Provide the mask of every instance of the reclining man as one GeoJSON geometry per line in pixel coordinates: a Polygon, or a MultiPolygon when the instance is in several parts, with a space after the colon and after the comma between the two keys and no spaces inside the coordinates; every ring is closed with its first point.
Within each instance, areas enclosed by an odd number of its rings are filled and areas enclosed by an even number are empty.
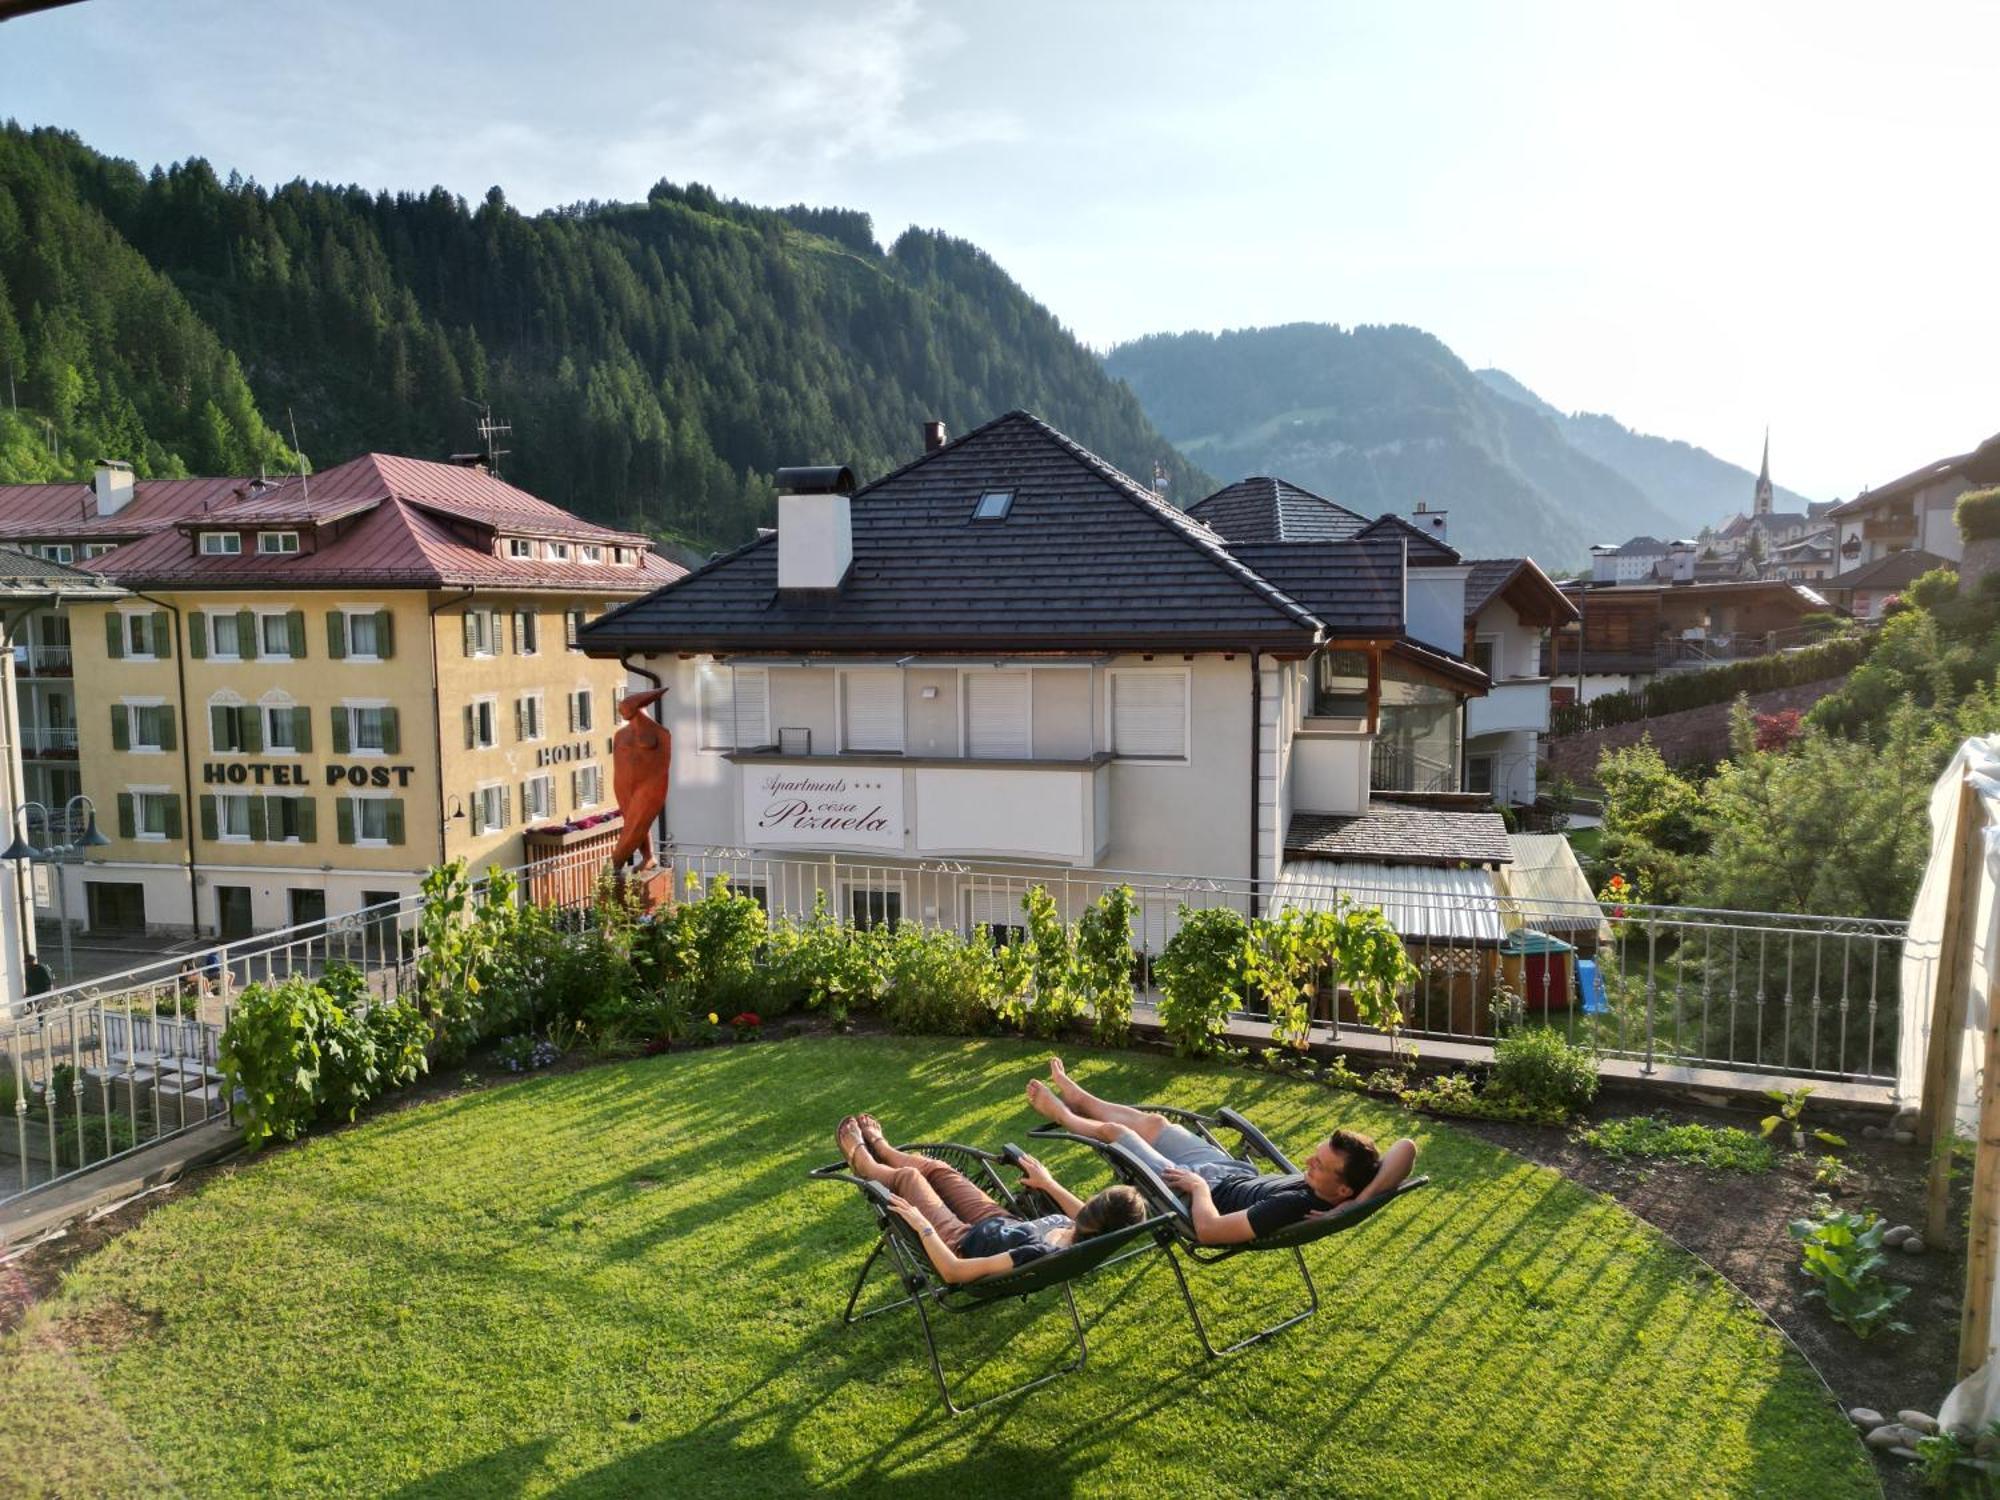
{"type": "Polygon", "coordinates": [[[1068,1076],[1060,1059],[1050,1059],[1050,1084],[1031,1079],[1026,1089],[1031,1107],[1068,1131],[1104,1142],[1116,1142],[1146,1161],[1189,1206],[1199,1244],[1220,1246],[1245,1242],[1306,1219],[1392,1191],[1410,1175],[1418,1155],[1415,1143],[1405,1137],[1381,1152],[1367,1135],[1340,1129],[1320,1143],[1300,1174],[1267,1175],[1161,1115],[1097,1098],[1068,1076]]]}

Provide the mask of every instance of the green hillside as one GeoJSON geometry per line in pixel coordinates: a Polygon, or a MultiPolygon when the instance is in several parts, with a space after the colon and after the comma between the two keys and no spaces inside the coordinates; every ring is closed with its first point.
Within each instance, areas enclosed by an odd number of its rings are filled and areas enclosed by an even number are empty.
{"type": "Polygon", "coordinates": [[[1294,324],[1253,330],[1149,336],[1111,351],[1105,366],[1134,389],[1154,423],[1193,460],[1227,480],[1260,473],[1284,477],[1364,513],[1411,510],[1418,501],[1451,510],[1451,541],[1471,555],[1532,555],[1549,568],[1581,564],[1592,541],[1644,531],[1672,531],[1674,523],[1637,486],[1572,446],[1545,415],[1497,394],[1435,337],[1414,328],[1294,324]]]}
{"type": "MultiPolygon", "coordinates": [[[[1142,479],[1162,464],[1176,498],[1204,493],[1209,480],[1156,433],[1133,396],[981,250],[938,233],[910,229],[883,251],[865,214],[823,209],[766,210],[723,200],[699,185],[656,184],[643,204],[586,204],[530,216],[512,209],[498,188],[474,205],[441,190],[393,195],[298,181],[273,189],[218,174],[201,160],[149,171],[93,152],[69,133],[0,128],[0,354],[26,371],[18,402],[55,425],[58,455],[0,429],[0,478],[76,474],[97,454],[134,457],[143,471],[237,470],[289,460],[272,429],[289,432],[321,467],[370,448],[431,457],[478,447],[476,401],[512,424],[506,477],[590,517],[720,544],[743,539],[772,516],[771,473],[782,464],[845,461],[870,478],[916,456],[922,421],[937,416],[957,432],[1014,406],[1028,407],[1142,479]],[[106,389],[80,402],[60,369],[106,389]]],[[[48,430],[22,412],[28,438],[48,430]]]]}

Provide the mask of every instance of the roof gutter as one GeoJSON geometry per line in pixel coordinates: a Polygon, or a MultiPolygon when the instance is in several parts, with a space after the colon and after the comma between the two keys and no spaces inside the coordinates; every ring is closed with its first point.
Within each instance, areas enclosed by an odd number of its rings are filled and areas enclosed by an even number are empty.
{"type": "Polygon", "coordinates": [[[200,932],[195,834],[196,822],[194,803],[197,794],[192,772],[191,748],[194,728],[187,715],[186,655],[182,613],[181,608],[164,600],[134,589],[133,596],[154,604],[170,613],[174,621],[174,641],[180,727],[179,738],[182,767],[188,805],[183,810],[186,865],[190,898],[190,929],[196,933],[200,932]]]}
{"type": "Polygon", "coordinates": [[[444,768],[442,749],[442,706],[440,701],[436,618],[443,609],[471,600],[478,590],[475,585],[456,596],[441,599],[429,608],[429,668],[432,691],[435,763],[438,769],[439,863],[445,863],[448,826],[448,800],[443,780],[444,768]]]}
{"type": "Polygon", "coordinates": [[[1251,706],[1250,743],[1249,915],[1253,919],[1261,914],[1258,878],[1260,855],[1261,771],[1261,653],[1254,648],[1250,653],[1251,706]]]}

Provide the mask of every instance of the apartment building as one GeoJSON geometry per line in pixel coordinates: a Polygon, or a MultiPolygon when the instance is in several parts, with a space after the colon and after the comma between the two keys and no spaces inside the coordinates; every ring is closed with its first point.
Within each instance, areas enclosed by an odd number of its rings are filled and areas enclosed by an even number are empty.
{"type": "MultiPolygon", "coordinates": [[[[923,458],[861,489],[844,468],[782,470],[777,530],[586,626],[582,639],[592,655],[627,659],[669,688],[660,713],[674,740],[665,834],[672,848],[732,851],[760,896],[794,907],[803,892],[768,890],[754,862],[763,856],[824,861],[816,891],[857,922],[912,917],[971,926],[1019,922],[1006,896],[983,885],[973,865],[1033,872],[1056,888],[1063,872],[1113,869],[1158,875],[1254,878],[1271,890],[1296,861],[1339,862],[1356,886],[1406,877],[1478,879],[1510,859],[1504,827],[1482,797],[1380,786],[1378,744],[1403,771],[1433,760],[1456,776],[1464,697],[1484,694],[1489,679],[1465,657],[1464,585],[1408,563],[1418,530],[1401,521],[1366,522],[1349,537],[1244,543],[1172,505],[1031,415],[1013,411],[948,444],[934,426],[923,458]]],[[[1142,912],[1144,942],[1157,945],[1175,917],[1158,901],[1142,912]]]]}
{"type": "Polygon", "coordinates": [[[578,637],[587,620],[680,574],[640,536],[590,524],[475,467],[368,454],[316,476],[237,486],[97,561],[128,598],[72,609],[71,654],[87,702],[78,717],[81,780],[112,843],[70,870],[72,906],[94,929],[214,932],[225,939],[338,914],[415,891],[427,866],[463,855],[476,867],[520,862],[523,830],[610,810],[608,746],[624,670],[583,654],[578,637]]]}

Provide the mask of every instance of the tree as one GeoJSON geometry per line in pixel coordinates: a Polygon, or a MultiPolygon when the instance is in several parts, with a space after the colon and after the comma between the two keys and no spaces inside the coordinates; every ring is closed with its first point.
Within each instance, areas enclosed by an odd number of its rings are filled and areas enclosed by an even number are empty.
{"type": "Polygon", "coordinates": [[[1648,734],[1637,745],[1603,752],[1597,777],[1605,792],[1604,828],[1600,848],[1605,874],[1621,873],[1665,904],[1680,901],[1687,886],[1693,858],[1704,851],[1708,842],[1697,785],[1668,767],[1648,734]]]}

